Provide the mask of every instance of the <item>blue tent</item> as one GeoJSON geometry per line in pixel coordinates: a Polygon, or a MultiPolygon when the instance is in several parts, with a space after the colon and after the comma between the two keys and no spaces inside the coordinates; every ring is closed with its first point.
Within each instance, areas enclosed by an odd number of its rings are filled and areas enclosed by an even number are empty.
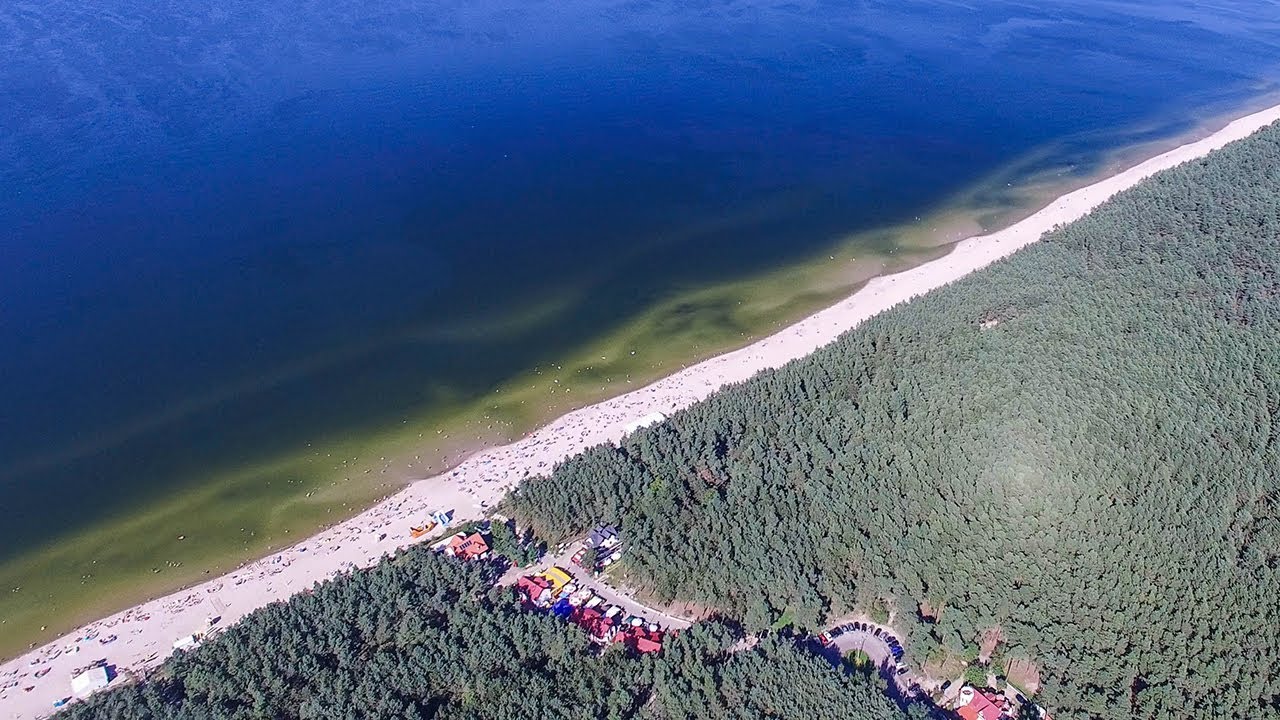
{"type": "Polygon", "coordinates": [[[551,612],[556,616],[562,618],[567,618],[573,613],[573,607],[569,602],[567,597],[559,600],[551,607],[551,612]]]}

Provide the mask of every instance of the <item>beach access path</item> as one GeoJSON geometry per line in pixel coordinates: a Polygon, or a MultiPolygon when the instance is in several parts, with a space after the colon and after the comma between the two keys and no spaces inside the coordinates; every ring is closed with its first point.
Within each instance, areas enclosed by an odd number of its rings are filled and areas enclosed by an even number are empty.
{"type": "Polygon", "coordinates": [[[456,522],[475,519],[524,478],[549,472],[555,464],[596,444],[620,441],[628,424],[658,411],[668,416],[703,399],[720,389],[811,353],[871,317],[986,266],[1039,239],[1047,231],[1080,218],[1102,202],[1156,172],[1190,161],[1280,119],[1280,105],[1238,119],[1203,139],[1187,143],[1098,182],[1066,194],[1009,228],[959,242],[948,255],[897,274],[874,278],[853,295],[747,347],[706,360],[633,392],[566,414],[514,443],[476,453],[451,471],[419,481],[359,515],[231,573],[96,621],[0,666],[0,719],[34,718],[51,713],[54,702],[69,696],[72,670],[103,657],[124,676],[149,670],[170,655],[175,639],[204,630],[210,617],[219,617],[220,628],[269,603],[284,600],[318,582],[375,562],[411,542],[408,529],[439,509],[454,509],[456,522]],[[99,642],[112,634],[118,638],[109,644],[99,642]]]}

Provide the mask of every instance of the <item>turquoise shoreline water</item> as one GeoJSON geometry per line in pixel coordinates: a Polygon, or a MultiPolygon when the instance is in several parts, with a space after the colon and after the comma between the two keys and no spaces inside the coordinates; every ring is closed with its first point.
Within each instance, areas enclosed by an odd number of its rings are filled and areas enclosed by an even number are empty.
{"type": "MultiPolygon", "coordinates": [[[[339,470],[304,458],[409,443],[435,419],[485,418],[485,399],[538,367],[550,367],[611,338],[680,338],[633,365],[594,369],[589,381],[608,384],[610,373],[660,373],[664,355],[691,356],[840,293],[823,278],[785,278],[785,269],[842,248],[869,261],[909,251],[889,229],[945,213],[963,196],[996,214],[1018,204],[1023,183],[1088,177],[1117,148],[1173,136],[1276,85],[1277,21],[1249,3],[1048,3],[1036,8],[996,1],[978,9],[949,4],[869,3],[854,9],[814,4],[534,3],[300,3],[287,7],[196,7],[164,12],[123,0],[89,10],[62,1],[0,8],[0,44],[14,60],[0,72],[0,180],[17,191],[0,200],[5,260],[0,269],[0,498],[7,516],[0,541],[0,578],[32,588],[31,574],[116,558],[128,576],[155,564],[162,574],[284,538],[393,487],[393,478],[325,489],[331,505],[297,500],[339,470]],[[145,534],[146,518],[184,504],[218,510],[185,523],[218,539],[178,560],[163,538],[145,534]],[[110,527],[138,529],[123,547],[101,548],[110,527]]],[[[23,625],[40,606],[55,616],[78,602],[63,589],[0,607],[0,619],[23,625]]],[[[474,432],[493,439],[550,411],[529,399],[474,432]]]]}

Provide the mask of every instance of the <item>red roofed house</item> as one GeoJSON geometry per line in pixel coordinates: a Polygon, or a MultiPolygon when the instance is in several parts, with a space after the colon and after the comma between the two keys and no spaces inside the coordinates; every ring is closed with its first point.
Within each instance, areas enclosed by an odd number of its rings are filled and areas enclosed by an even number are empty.
{"type": "Polygon", "coordinates": [[[489,553],[489,546],[481,534],[476,532],[467,537],[460,533],[452,538],[445,549],[447,555],[457,557],[465,561],[484,558],[489,553]]]}
{"type": "Polygon", "coordinates": [[[645,654],[661,651],[663,635],[660,630],[649,630],[642,626],[627,626],[617,634],[615,640],[622,643],[627,647],[645,654]]]}
{"type": "Polygon", "coordinates": [[[597,608],[578,608],[571,619],[586,631],[598,642],[608,642],[612,637],[615,631],[613,619],[607,617],[597,608]]]}
{"type": "Polygon", "coordinates": [[[526,600],[530,604],[539,606],[549,604],[552,596],[551,582],[540,575],[523,576],[518,579],[516,586],[517,590],[526,600]]]}
{"type": "Polygon", "coordinates": [[[636,650],[642,653],[655,653],[660,651],[662,647],[660,640],[653,640],[648,637],[639,637],[635,639],[634,646],[636,650]]]}
{"type": "Polygon", "coordinates": [[[957,702],[956,713],[964,720],[999,720],[1003,715],[1004,699],[982,690],[976,690],[970,686],[965,686],[960,692],[957,702]]]}

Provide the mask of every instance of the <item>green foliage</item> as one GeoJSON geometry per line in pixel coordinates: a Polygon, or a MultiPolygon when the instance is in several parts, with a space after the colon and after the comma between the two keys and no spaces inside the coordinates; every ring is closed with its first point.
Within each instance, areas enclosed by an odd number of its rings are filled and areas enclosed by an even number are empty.
{"type": "Polygon", "coordinates": [[[866,719],[903,717],[872,678],[848,677],[808,652],[778,640],[767,640],[748,652],[729,652],[739,637],[721,624],[700,625],[669,641],[661,656],[634,658],[616,645],[600,653],[582,632],[551,616],[520,610],[509,590],[491,588],[500,565],[484,562],[458,563],[418,547],[371,569],[316,586],[312,592],[264,608],[192,652],[175,655],[150,681],[99,695],[58,715],[69,720],[124,718],[143,720],[303,719],[308,718],[379,719],[628,719],[723,718],[866,719]]]}
{"type": "Polygon", "coordinates": [[[964,682],[977,687],[986,687],[988,684],[987,680],[989,673],[988,667],[972,663],[965,667],[963,674],[964,682]]]}
{"type": "Polygon", "coordinates": [[[997,624],[1010,644],[1038,661],[1044,686],[1041,699],[1059,718],[1259,716],[1280,712],[1280,563],[1280,131],[1271,127],[1206,159],[1160,174],[997,265],[880,315],[811,356],[730,389],[612,447],[601,446],[518,488],[507,509],[553,538],[581,534],[599,517],[617,518],[628,531],[630,577],[660,598],[686,600],[739,617],[748,628],[766,627],[786,607],[820,617],[838,615],[886,595],[905,608],[925,599],[946,602],[938,624],[907,623],[909,639],[961,652],[997,624]]]}
{"type": "Polygon", "coordinates": [[[491,550],[494,554],[505,558],[514,565],[524,567],[536,562],[543,552],[544,548],[530,537],[522,538],[516,533],[513,522],[495,522],[491,523],[490,533],[491,550]]]}
{"type": "Polygon", "coordinates": [[[655,668],[652,699],[640,714],[646,720],[756,720],[760,718],[788,718],[822,720],[905,717],[885,695],[882,681],[861,673],[844,674],[833,669],[828,663],[775,636],[766,637],[750,651],[726,656],[728,638],[719,626],[711,625],[711,632],[721,635],[717,643],[702,639],[702,625],[672,642],[655,668]]]}
{"type": "Polygon", "coordinates": [[[770,630],[777,631],[792,625],[794,622],[794,614],[791,609],[787,608],[771,625],[770,630]]]}
{"type": "Polygon", "coordinates": [[[865,651],[859,650],[852,650],[847,653],[843,659],[846,665],[855,669],[869,669],[874,668],[874,664],[871,658],[865,651]]]}
{"type": "Polygon", "coordinates": [[[888,622],[890,617],[890,608],[883,598],[876,598],[867,606],[867,613],[873,622],[884,624],[888,622]]]}
{"type": "Polygon", "coordinates": [[[1015,719],[1018,720],[1041,720],[1041,715],[1038,707],[1035,703],[1028,701],[1019,705],[1015,719]]]}

